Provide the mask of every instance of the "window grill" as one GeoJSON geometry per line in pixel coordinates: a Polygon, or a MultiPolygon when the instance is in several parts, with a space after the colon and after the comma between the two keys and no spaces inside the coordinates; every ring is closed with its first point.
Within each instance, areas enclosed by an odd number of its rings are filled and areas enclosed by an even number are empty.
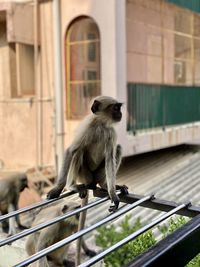
{"type": "MultiPolygon", "coordinates": [[[[82,230],[77,232],[66,238],[34,254],[21,262],[13,266],[16,267],[20,267],[27,266],[51,252],[71,242],[105,224],[117,218],[138,206],[140,206],[166,212],[154,220],[107,249],[90,259],[80,265],[82,267],[91,266],[102,259],[107,255],[129,242],[171,216],[175,214],[191,217],[193,217],[193,219],[164,239],[159,242],[154,246],[128,264],[127,267],[144,266],[165,266],[166,262],[171,260],[175,266],[182,266],[200,252],[200,247],[198,246],[200,237],[200,207],[193,206],[190,202],[179,204],[174,202],[162,200],[157,198],[153,195],[143,196],[130,194],[128,195],[123,195],[119,192],[117,192],[121,202],[126,203],[114,213],[113,213],[94,224],[82,230]]],[[[0,247],[1,247],[14,241],[67,218],[101,204],[110,200],[106,192],[99,189],[94,191],[94,195],[98,199],[90,202],[85,206],[69,212],[63,215],[16,234],[1,241],[0,242],[0,247]]],[[[68,192],[61,195],[58,199],[46,200],[38,203],[18,210],[2,216],[0,216],[0,222],[17,215],[34,209],[46,206],[60,199],[68,197],[76,193],[74,192],[68,192]]]]}

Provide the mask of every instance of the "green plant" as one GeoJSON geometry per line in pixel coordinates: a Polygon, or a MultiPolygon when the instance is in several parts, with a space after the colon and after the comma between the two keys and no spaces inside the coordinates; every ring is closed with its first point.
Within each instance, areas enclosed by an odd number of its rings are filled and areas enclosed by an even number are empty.
{"type": "Polygon", "coordinates": [[[180,216],[174,216],[176,217],[171,217],[169,220],[168,224],[165,224],[161,226],[158,226],[159,231],[162,233],[162,238],[164,238],[168,235],[172,233],[176,230],[182,226],[189,221],[188,220],[186,217],[180,216]]]}
{"type": "MultiPolygon", "coordinates": [[[[159,229],[163,235],[163,239],[164,238],[168,235],[172,233],[179,228],[189,221],[189,219],[185,217],[181,216],[177,216],[170,218],[169,223],[168,225],[158,226],[159,229]]],[[[187,267],[200,267],[200,254],[199,254],[189,262],[186,266],[187,267]]]]}
{"type": "MultiPolygon", "coordinates": [[[[130,262],[134,258],[155,244],[156,240],[154,235],[152,231],[148,231],[122,247],[107,256],[104,260],[107,267],[119,267],[130,262]]],[[[130,216],[126,216],[119,226],[119,230],[116,230],[116,226],[113,225],[101,227],[98,231],[98,235],[96,237],[96,241],[97,245],[105,249],[111,246],[127,236],[141,228],[141,224],[140,219],[137,219],[134,225],[130,225],[129,222],[130,216]]]]}
{"type": "Polygon", "coordinates": [[[200,254],[199,254],[189,262],[186,266],[189,267],[199,267],[200,265],[200,254]]]}
{"type": "MultiPolygon", "coordinates": [[[[106,267],[118,267],[122,266],[126,264],[132,260],[137,256],[144,252],[152,246],[157,242],[153,232],[149,230],[135,239],[107,256],[104,260],[106,267]]],[[[102,227],[98,229],[98,233],[96,237],[96,241],[97,245],[101,247],[105,250],[111,246],[137,230],[142,227],[139,217],[136,221],[134,225],[130,225],[129,222],[131,216],[126,216],[119,226],[116,231],[116,226],[112,225],[102,227]]],[[[188,219],[182,216],[177,216],[170,219],[167,224],[157,227],[162,234],[162,238],[164,238],[168,235],[172,233],[176,230],[183,225],[188,222],[188,219]]],[[[187,264],[186,267],[200,267],[200,254],[199,254],[187,264]]]]}

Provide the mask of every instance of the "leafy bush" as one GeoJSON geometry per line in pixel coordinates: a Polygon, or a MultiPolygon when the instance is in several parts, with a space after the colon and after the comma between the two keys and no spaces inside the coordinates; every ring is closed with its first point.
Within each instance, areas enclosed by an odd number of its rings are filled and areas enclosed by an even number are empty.
{"type": "Polygon", "coordinates": [[[168,235],[172,233],[176,230],[182,226],[186,223],[187,223],[189,219],[186,219],[186,217],[180,216],[175,216],[175,218],[171,217],[169,220],[169,223],[167,224],[161,225],[163,226],[158,226],[159,231],[162,233],[162,238],[164,238],[168,235]]]}
{"type": "MultiPolygon", "coordinates": [[[[108,255],[104,260],[106,267],[118,267],[122,266],[126,264],[132,260],[137,256],[144,252],[152,246],[157,243],[154,233],[150,230],[149,230],[132,241],[108,255]]],[[[101,247],[105,250],[134,232],[142,227],[139,217],[136,221],[134,225],[129,225],[129,220],[131,216],[126,216],[119,226],[116,231],[116,226],[112,225],[102,227],[98,229],[98,233],[96,237],[96,241],[97,245],[101,247]]],[[[170,218],[169,223],[157,227],[162,234],[162,238],[164,238],[168,235],[172,233],[180,227],[186,223],[189,220],[182,216],[177,216],[174,218],[170,218]]],[[[188,267],[200,267],[200,253],[195,258],[186,265],[188,267]]]]}
{"type": "MultiPolygon", "coordinates": [[[[107,267],[118,267],[128,263],[134,258],[155,244],[156,240],[154,235],[152,231],[148,231],[122,247],[107,256],[104,260],[107,267]]],[[[130,225],[129,222],[130,216],[126,216],[123,222],[119,226],[119,230],[117,231],[115,226],[113,225],[101,227],[98,231],[98,236],[97,234],[96,241],[97,245],[105,249],[113,245],[122,239],[136,231],[141,227],[141,222],[138,218],[134,225],[130,225]]]]}
{"type": "MultiPolygon", "coordinates": [[[[170,218],[169,222],[169,226],[165,225],[160,227],[158,227],[162,234],[163,234],[163,238],[164,238],[168,235],[172,233],[180,227],[182,226],[189,221],[189,219],[182,216],[175,216],[176,219],[172,218],[170,218]]],[[[186,266],[189,267],[199,267],[200,265],[200,254],[199,254],[189,262],[186,266]]]]}
{"type": "Polygon", "coordinates": [[[199,254],[189,262],[186,266],[189,267],[199,267],[200,265],[200,254],[199,254]]]}

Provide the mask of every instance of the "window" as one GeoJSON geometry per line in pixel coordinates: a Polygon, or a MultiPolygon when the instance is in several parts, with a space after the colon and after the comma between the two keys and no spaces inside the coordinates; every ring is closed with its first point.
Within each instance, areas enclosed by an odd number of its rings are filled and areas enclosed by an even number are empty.
{"type": "Polygon", "coordinates": [[[95,22],[91,18],[85,17],[74,21],[70,26],[67,32],[66,41],[66,67],[67,95],[66,93],[67,101],[66,99],[67,107],[67,118],[72,119],[80,119],[88,113],[89,108],[89,104],[92,98],[100,94],[100,48],[99,31],[95,22]]]}
{"type": "Polygon", "coordinates": [[[12,43],[9,45],[10,49],[10,70],[12,75],[11,76],[11,97],[15,98],[22,97],[26,97],[34,95],[35,91],[34,86],[34,47],[31,45],[15,43],[12,43]]]}

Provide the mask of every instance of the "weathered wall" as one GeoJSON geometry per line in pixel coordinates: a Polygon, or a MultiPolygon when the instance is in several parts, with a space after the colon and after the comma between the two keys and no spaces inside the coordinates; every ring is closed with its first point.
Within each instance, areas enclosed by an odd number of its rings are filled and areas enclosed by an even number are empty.
{"type": "Polygon", "coordinates": [[[8,44],[6,38],[6,23],[5,21],[1,21],[0,24],[0,98],[2,99],[10,89],[10,82],[9,75],[8,75],[10,70],[9,59],[9,49],[8,44]]]}
{"type": "Polygon", "coordinates": [[[0,119],[1,123],[1,127],[0,140],[3,140],[2,145],[0,152],[0,157],[6,165],[5,167],[14,166],[18,167],[29,166],[36,157],[36,153],[34,144],[35,126],[35,107],[30,105],[27,101],[27,103],[14,102],[16,103],[1,103],[1,115],[0,119]]]}
{"type": "Polygon", "coordinates": [[[13,89],[14,84],[11,85],[11,80],[16,74],[13,67],[15,63],[12,59],[13,55],[6,38],[6,31],[5,24],[0,23],[0,30],[4,32],[0,36],[0,138],[1,142],[0,149],[0,159],[3,163],[5,168],[12,169],[26,169],[37,164],[54,164],[54,146],[53,123],[54,119],[53,110],[53,73],[52,34],[51,3],[45,3],[41,5],[41,45],[39,49],[38,72],[39,81],[36,88],[36,95],[30,96],[24,96],[23,98],[11,97],[11,92],[13,89]]]}
{"type": "MultiPolygon", "coordinates": [[[[1,140],[4,140],[0,152],[0,157],[4,162],[6,168],[20,168],[31,167],[37,163],[50,164],[54,163],[54,127],[55,123],[54,102],[54,76],[53,69],[54,65],[53,58],[53,39],[52,16],[52,5],[51,1],[44,1],[40,6],[40,16],[41,20],[40,35],[41,44],[38,64],[40,68],[39,73],[40,81],[36,89],[38,96],[40,99],[38,108],[36,97],[30,98],[26,97],[22,99],[10,99],[11,88],[8,87],[4,92],[0,109],[1,122],[0,127],[3,127],[0,136],[1,140]],[[11,142],[10,138],[12,138],[12,146],[7,145],[11,142]],[[43,89],[40,92],[39,88],[43,89]]],[[[119,98],[124,103],[126,99],[125,56],[125,0],[118,3],[114,0],[106,1],[108,0],[61,0],[61,7],[62,45],[63,75],[63,87],[64,93],[63,100],[64,108],[63,112],[66,114],[66,107],[65,103],[66,97],[65,93],[66,89],[65,43],[66,33],[68,27],[72,21],[80,16],[89,16],[95,20],[100,31],[101,53],[101,82],[102,94],[109,95],[119,98]]],[[[73,140],[74,131],[79,123],[79,121],[67,121],[65,116],[65,147],[73,140]]],[[[126,129],[126,115],[125,113],[120,132],[122,143],[126,129]]],[[[12,65],[7,62],[8,68],[5,75],[6,79],[9,74],[9,69],[12,65]]],[[[1,95],[3,90],[1,85],[0,89],[1,95]]],[[[3,60],[6,61],[5,55],[3,60]]],[[[21,10],[17,11],[21,14],[21,10]]],[[[7,82],[9,85],[9,78],[7,82]]]]}
{"type": "Polygon", "coordinates": [[[8,10],[8,14],[7,14],[9,22],[9,26],[10,30],[7,33],[7,37],[9,42],[19,42],[27,44],[33,44],[34,42],[34,29],[33,22],[34,24],[33,15],[34,10],[32,4],[23,3],[21,4],[13,4],[11,8],[11,9],[8,10]]]}
{"type": "MultiPolygon", "coordinates": [[[[63,55],[65,55],[65,47],[64,47],[67,30],[71,22],[81,16],[88,16],[92,18],[96,21],[100,34],[100,46],[101,86],[101,93],[104,95],[109,95],[118,98],[121,102],[126,102],[126,69],[125,52],[126,48],[125,43],[125,0],[116,1],[114,0],[72,0],[61,0],[62,33],[63,55]]],[[[65,121],[65,134],[66,146],[72,139],[74,130],[79,122],[77,121],[65,121]]],[[[125,107],[124,112],[123,120],[120,124],[119,137],[121,145],[123,144],[125,132],[126,132],[126,118],[125,107]]],[[[66,111],[65,101],[66,97],[65,93],[66,89],[65,80],[66,75],[65,58],[63,57],[64,96],[64,101],[65,115],[66,111]]]]}
{"type": "MultiPolygon", "coordinates": [[[[142,89],[142,84],[146,84],[155,88],[154,84],[169,84],[176,85],[174,61],[175,55],[176,38],[175,32],[180,30],[176,29],[175,16],[176,12],[181,12],[174,5],[170,5],[160,0],[143,0],[139,1],[135,0],[126,0],[126,29],[127,49],[126,53],[127,61],[127,81],[131,84],[140,84],[142,89]]],[[[140,129],[135,136],[132,132],[126,139],[124,152],[127,156],[172,146],[190,142],[199,143],[200,129],[200,122],[188,123],[191,121],[184,121],[184,114],[180,114],[181,124],[177,125],[177,121],[173,126],[170,122],[164,130],[156,125],[150,129],[146,125],[146,129],[140,129]]],[[[141,120],[148,114],[146,118],[147,125],[152,122],[155,113],[148,112],[148,104],[144,100],[151,102],[150,90],[148,93],[148,98],[146,98],[141,89],[141,92],[130,97],[130,90],[128,100],[131,106],[128,111],[134,126],[136,119],[138,124],[142,125],[141,120]],[[133,109],[138,114],[134,115],[133,109]],[[137,111],[141,111],[140,115],[137,111]]],[[[158,112],[160,117],[162,109],[169,113],[163,115],[166,117],[176,118],[177,114],[170,113],[170,110],[167,111],[166,106],[160,102],[160,108],[158,112]]],[[[191,76],[187,62],[185,85],[191,84],[191,76]]],[[[171,93],[170,103],[176,103],[175,101],[183,103],[182,99],[171,93]]],[[[189,63],[188,50],[182,52],[189,63]]],[[[180,23],[187,32],[187,23],[180,23]]],[[[183,11],[184,15],[186,19],[189,11],[183,11]]],[[[155,96],[153,93],[151,98],[155,101],[155,96]]],[[[185,88],[177,87],[178,90],[183,90],[185,88]]],[[[188,93],[188,101],[190,100],[188,93]]],[[[161,93],[158,90],[158,95],[161,93]]],[[[157,105],[154,105],[154,110],[157,105]]],[[[192,34],[189,29],[190,35],[192,34]]],[[[197,78],[198,85],[198,75],[197,78]]]]}

